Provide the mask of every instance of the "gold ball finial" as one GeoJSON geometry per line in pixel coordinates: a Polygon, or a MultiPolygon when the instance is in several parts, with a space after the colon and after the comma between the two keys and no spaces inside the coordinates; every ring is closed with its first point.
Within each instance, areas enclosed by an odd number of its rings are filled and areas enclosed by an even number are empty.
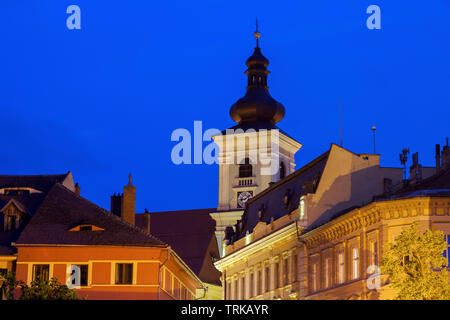
{"type": "Polygon", "coordinates": [[[258,48],[259,46],[259,39],[261,35],[261,34],[258,30],[258,21],[256,18],[256,29],[254,33],[254,37],[256,38],[257,46],[258,48]]]}

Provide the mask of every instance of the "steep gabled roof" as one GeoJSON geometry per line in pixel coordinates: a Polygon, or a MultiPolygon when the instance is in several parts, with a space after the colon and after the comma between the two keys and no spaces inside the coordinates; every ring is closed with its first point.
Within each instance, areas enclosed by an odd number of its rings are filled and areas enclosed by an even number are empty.
{"type": "Polygon", "coordinates": [[[316,179],[315,186],[317,186],[328,159],[329,150],[301,168],[269,187],[249,200],[246,205],[242,219],[243,226],[237,235],[237,239],[244,237],[247,232],[252,233],[254,228],[260,220],[258,216],[258,210],[264,205],[261,221],[268,223],[272,218],[275,220],[295,210],[299,205],[300,197],[306,193],[314,191],[310,189],[314,187],[311,182],[316,179]],[[284,198],[288,194],[289,201],[285,207],[284,198]]]}
{"type": "Polygon", "coordinates": [[[55,183],[62,183],[71,173],[69,172],[65,174],[47,175],[0,175],[0,188],[11,188],[26,187],[35,189],[43,192],[47,192],[55,183]]]}
{"type": "Polygon", "coordinates": [[[77,195],[62,185],[57,182],[51,189],[36,212],[32,217],[24,229],[15,243],[18,245],[36,245],[40,244],[49,245],[104,245],[127,246],[168,246],[160,240],[145,232],[139,228],[129,224],[120,218],[99,207],[91,202],[77,195]],[[79,225],[94,225],[101,228],[105,231],[83,231],[75,232],[69,230],[79,225]]]}

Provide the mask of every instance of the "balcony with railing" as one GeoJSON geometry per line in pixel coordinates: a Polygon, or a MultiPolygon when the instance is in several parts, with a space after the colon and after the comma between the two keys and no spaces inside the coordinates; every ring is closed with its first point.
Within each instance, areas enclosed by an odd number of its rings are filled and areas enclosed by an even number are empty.
{"type": "Polygon", "coordinates": [[[256,186],[256,181],[255,177],[245,177],[241,178],[235,178],[234,181],[234,187],[247,187],[256,186]]]}

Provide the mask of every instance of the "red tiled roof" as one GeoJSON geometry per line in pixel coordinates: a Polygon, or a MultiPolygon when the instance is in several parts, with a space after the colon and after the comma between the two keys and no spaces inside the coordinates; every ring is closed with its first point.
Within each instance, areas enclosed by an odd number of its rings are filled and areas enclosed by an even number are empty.
{"type": "Polygon", "coordinates": [[[109,245],[132,246],[167,246],[163,242],[140,229],[126,222],[120,218],[99,207],[91,202],[77,195],[57,182],[51,189],[16,241],[16,244],[55,244],[62,245],[66,244],[73,245],[109,245]],[[94,225],[101,228],[105,231],[85,231],[75,232],[68,230],[80,224],[94,225]]]}
{"type": "MultiPolygon", "coordinates": [[[[155,212],[150,213],[150,233],[170,245],[173,250],[178,254],[199,277],[203,281],[210,283],[220,284],[220,273],[213,265],[213,258],[219,258],[218,250],[215,235],[215,221],[211,218],[209,214],[215,211],[215,207],[208,209],[184,210],[177,211],[155,212]]],[[[135,220],[138,227],[144,227],[146,223],[144,214],[137,214],[135,220]]]]}

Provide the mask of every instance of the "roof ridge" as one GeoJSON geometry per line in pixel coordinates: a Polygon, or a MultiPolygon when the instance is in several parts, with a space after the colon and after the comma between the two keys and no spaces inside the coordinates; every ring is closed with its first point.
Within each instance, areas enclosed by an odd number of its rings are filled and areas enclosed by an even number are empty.
{"type": "Polygon", "coordinates": [[[4,175],[0,175],[0,177],[18,177],[16,176],[23,177],[42,177],[59,176],[66,176],[71,172],[69,171],[70,172],[59,174],[34,174],[26,175],[16,174],[4,175]]]}
{"type": "Polygon", "coordinates": [[[250,204],[261,198],[263,196],[274,189],[286,183],[299,175],[304,172],[311,167],[315,165],[329,154],[330,150],[327,150],[327,151],[323,153],[300,168],[267,188],[262,191],[255,196],[249,199],[247,203],[246,202],[246,207],[250,204]]]}
{"type": "MultiPolygon", "coordinates": [[[[151,238],[160,242],[164,245],[168,246],[168,244],[142,229],[126,221],[110,212],[87,199],[73,192],[60,183],[55,183],[52,189],[56,187],[56,186],[61,187],[66,191],[70,192],[72,194],[76,197],[85,202],[95,207],[100,212],[105,215],[105,216],[110,217],[116,221],[133,229],[151,238]]],[[[51,193],[51,189],[48,193],[49,194],[51,193]]]]}
{"type": "Polygon", "coordinates": [[[205,211],[209,210],[213,210],[210,212],[212,212],[215,210],[217,210],[217,208],[203,208],[199,209],[183,209],[177,210],[161,211],[157,211],[151,212],[153,211],[148,212],[136,213],[136,215],[138,214],[140,215],[145,214],[149,214],[166,213],[178,213],[196,211],[205,210],[205,211]]]}

